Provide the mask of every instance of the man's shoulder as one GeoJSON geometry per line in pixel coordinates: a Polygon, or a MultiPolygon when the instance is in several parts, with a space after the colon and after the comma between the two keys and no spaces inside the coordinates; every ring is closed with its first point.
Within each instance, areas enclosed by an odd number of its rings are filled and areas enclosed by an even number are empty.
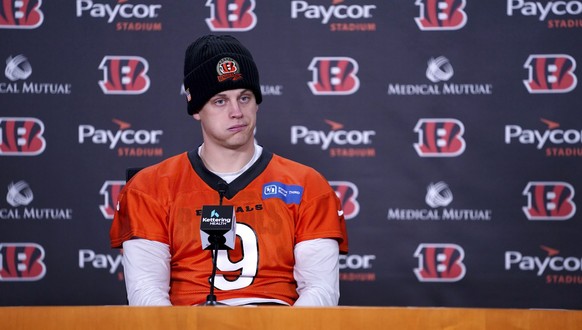
{"type": "Polygon", "coordinates": [[[272,164],[281,168],[286,168],[293,169],[310,172],[313,171],[317,171],[312,167],[307,165],[291,159],[274,153],[273,154],[272,164]]]}
{"type": "Polygon", "coordinates": [[[273,158],[271,162],[272,170],[276,172],[281,172],[285,173],[290,176],[300,179],[319,180],[324,180],[323,175],[319,171],[314,168],[310,166],[288,158],[275,154],[273,154],[273,158]]]}
{"type": "Polygon", "coordinates": [[[186,153],[182,153],[170,157],[152,165],[141,168],[134,169],[135,173],[130,182],[134,186],[139,186],[145,183],[149,186],[154,183],[158,183],[162,181],[173,181],[175,178],[183,176],[185,171],[191,171],[192,168],[186,153]]]}

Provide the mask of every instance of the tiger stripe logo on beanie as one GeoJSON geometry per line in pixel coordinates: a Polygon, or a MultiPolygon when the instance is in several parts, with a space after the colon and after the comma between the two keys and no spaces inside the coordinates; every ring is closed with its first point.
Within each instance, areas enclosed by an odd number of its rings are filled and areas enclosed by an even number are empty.
{"type": "Polygon", "coordinates": [[[229,57],[225,57],[219,61],[216,68],[218,75],[218,81],[221,82],[228,79],[237,80],[242,78],[242,76],[239,72],[239,66],[237,62],[233,59],[229,57]]]}
{"type": "Polygon", "coordinates": [[[251,53],[239,40],[229,35],[205,35],[193,42],[186,50],[184,66],[184,88],[186,92],[188,113],[191,115],[199,112],[206,102],[215,95],[223,91],[242,88],[251,90],[254,94],[257,104],[261,104],[262,98],[258,70],[251,53]]]}

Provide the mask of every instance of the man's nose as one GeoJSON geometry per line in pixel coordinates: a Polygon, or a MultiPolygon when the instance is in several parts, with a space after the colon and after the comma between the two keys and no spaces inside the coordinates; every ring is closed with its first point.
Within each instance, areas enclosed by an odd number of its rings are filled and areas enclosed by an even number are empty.
{"type": "Polygon", "coordinates": [[[229,113],[232,118],[237,118],[242,116],[242,112],[241,107],[237,100],[230,102],[229,113]]]}

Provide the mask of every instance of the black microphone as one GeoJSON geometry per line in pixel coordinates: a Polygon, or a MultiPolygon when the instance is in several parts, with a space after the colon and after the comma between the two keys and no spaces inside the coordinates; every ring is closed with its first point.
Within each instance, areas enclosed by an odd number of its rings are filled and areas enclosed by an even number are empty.
{"type": "Polygon", "coordinates": [[[219,182],[218,186],[218,190],[220,198],[220,205],[207,205],[202,207],[202,212],[200,230],[201,243],[203,250],[212,250],[212,273],[209,278],[210,288],[210,292],[207,296],[207,300],[205,305],[215,305],[219,304],[216,300],[214,293],[214,282],[217,269],[217,258],[219,250],[230,250],[234,249],[236,235],[235,231],[236,225],[236,220],[234,206],[230,205],[222,205],[223,198],[228,188],[227,184],[223,182],[219,182]]]}
{"type": "Polygon", "coordinates": [[[227,192],[228,188],[228,186],[226,182],[222,181],[219,181],[217,185],[218,190],[220,199],[219,200],[219,205],[222,205],[223,203],[223,199],[227,192]]]}
{"type": "Polygon", "coordinates": [[[234,207],[231,205],[206,205],[202,207],[202,212],[200,228],[200,232],[201,242],[203,250],[214,249],[218,243],[218,250],[230,250],[234,249],[235,239],[235,229],[236,221],[234,207]]]}

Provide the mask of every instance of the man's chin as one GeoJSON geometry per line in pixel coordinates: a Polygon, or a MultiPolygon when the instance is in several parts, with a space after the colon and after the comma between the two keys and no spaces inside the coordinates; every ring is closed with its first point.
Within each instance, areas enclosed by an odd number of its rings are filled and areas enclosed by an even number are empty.
{"type": "Polygon", "coordinates": [[[232,150],[240,149],[245,147],[248,146],[254,145],[254,137],[242,136],[237,134],[229,139],[225,142],[226,147],[232,150]]]}

